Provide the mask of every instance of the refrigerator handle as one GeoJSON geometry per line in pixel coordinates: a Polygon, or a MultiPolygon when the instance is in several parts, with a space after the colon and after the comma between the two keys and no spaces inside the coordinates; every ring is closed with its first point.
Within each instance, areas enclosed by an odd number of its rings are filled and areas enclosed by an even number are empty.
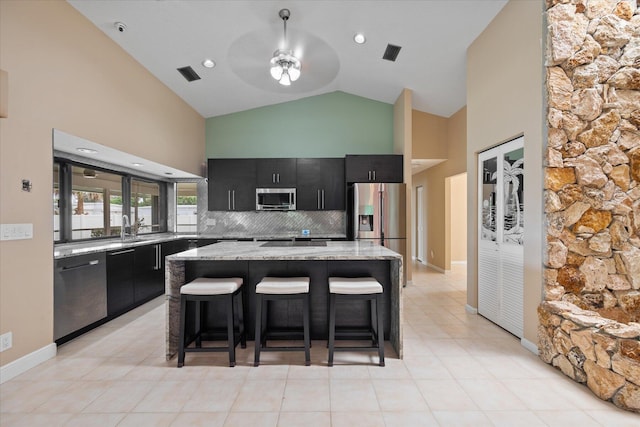
{"type": "Polygon", "coordinates": [[[380,191],[380,227],[381,245],[383,246],[385,245],[384,238],[384,223],[385,225],[384,218],[384,191],[380,191]]]}
{"type": "Polygon", "coordinates": [[[359,197],[358,186],[354,184],[352,187],[353,189],[353,201],[352,199],[353,206],[353,210],[352,231],[354,240],[358,240],[359,236],[358,235],[358,224],[359,202],[359,197]]]}

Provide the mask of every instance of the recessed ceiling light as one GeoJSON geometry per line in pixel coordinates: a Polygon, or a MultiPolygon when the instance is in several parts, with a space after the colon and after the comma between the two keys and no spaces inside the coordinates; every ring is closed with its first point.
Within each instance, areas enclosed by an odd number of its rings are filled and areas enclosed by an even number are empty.
{"type": "Polygon", "coordinates": [[[209,59],[205,59],[202,63],[203,66],[207,68],[214,68],[216,64],[215,63],[213,60],[209,59]]]}
{"type": "Polygon", "coordinates": [[[98,153],[98,151],[94,149],[86,148],[80,147],[82,148],[77,148],[76,150],[82,153],[89,154],[94,154],[98,153]]]}
{"type": "Polygon", "coordinates": [[[361,33],[356,33],[354,36],[354,41],[358,44],[364,44],[366,41],[366,37],[361,33]]]}
{"type": "Polygon", "coordinates": [[[140,167],[145,166],[142,163],[134,162],[130,164],[134,165],[132,166],[140,167]]]}

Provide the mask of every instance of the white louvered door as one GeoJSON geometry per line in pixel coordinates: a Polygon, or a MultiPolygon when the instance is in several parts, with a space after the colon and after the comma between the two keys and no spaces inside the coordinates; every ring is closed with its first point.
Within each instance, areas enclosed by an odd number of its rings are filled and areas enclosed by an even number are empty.
{"type": "Polygon", "coordinates": [[[523,334],[523,288],[524,284],[523,263],[524,206],[523,202],[524,186],[524,163],[523,136],[479,154],[478,227],[478,313],[520,338],[523,334]]]}

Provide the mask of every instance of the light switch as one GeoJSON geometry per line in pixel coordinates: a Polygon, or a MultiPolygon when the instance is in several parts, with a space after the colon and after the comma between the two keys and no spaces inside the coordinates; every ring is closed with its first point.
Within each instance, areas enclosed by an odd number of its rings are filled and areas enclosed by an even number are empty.
{"type": "Polygon", "coordinates": [[[33,224],[26,223],[24,224],[0,224],[0,240],[12,240],[33,239],[33,224]]]}

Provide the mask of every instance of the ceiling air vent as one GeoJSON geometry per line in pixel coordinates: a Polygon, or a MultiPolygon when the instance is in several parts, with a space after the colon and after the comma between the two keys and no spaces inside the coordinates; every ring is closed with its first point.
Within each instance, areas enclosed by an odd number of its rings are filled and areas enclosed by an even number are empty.
{"type": "Polygon", "coordinates": [[[195,72],[191,66],[188,66],[180,68],[177,69],[184,78],[189,82],[190,82],[201,79],[201,77],[195,72]]]}
{"type": "Polygon", "coordinates": [[[383,55],[383,59],[395,62],[398,55],[401,49],[401,47],[396,45],[388,44],[385,51],[383,55]]]}

